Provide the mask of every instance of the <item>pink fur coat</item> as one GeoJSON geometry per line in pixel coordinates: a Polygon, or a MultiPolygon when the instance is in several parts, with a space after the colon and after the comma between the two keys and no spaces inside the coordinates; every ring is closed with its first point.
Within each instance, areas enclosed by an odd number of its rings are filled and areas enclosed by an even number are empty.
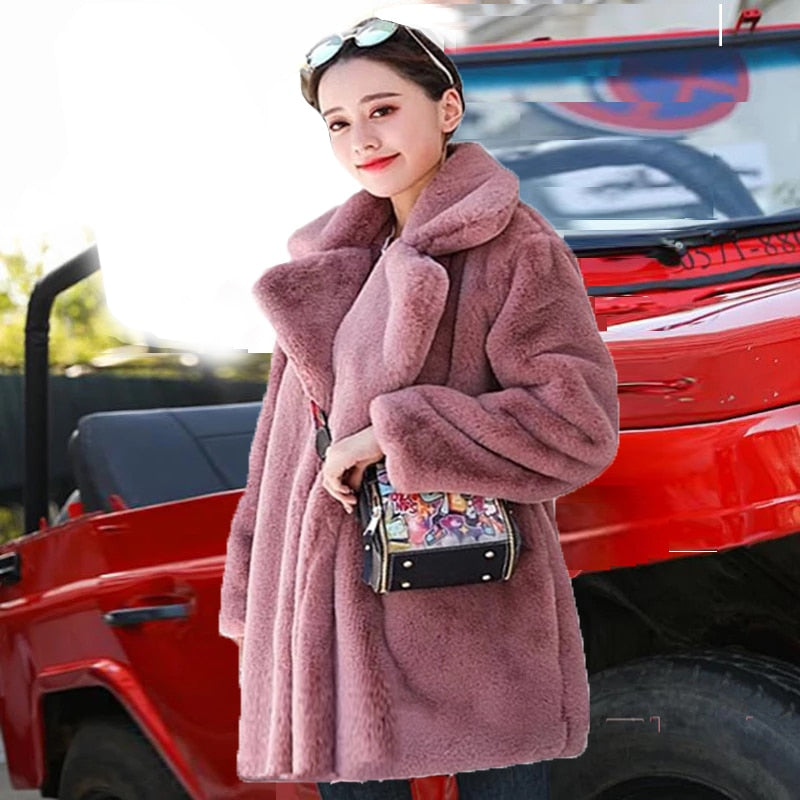
{"type": "Polygon", "coordinates": [[[520,200],[518,178],[476,142],[450,143],[447,160],[419,196],[398,239],[381,256],[380,247],[392,224],[391,202],[362,190],[294,232],[289,240],[290,261],[268,268],[252,287],[259,304],[277,333],[271,371],[250,454],[248,481],[232,521],[221,590],[220,635],[243,640],[240,675],[241,705],[237,774],[244,781],[364,781],[448,774],[579,755],[586,749],[589,723],[589,688],[578,616],[555,521],[555,500],[593,480],[610,465],[618,449],[617,371],[598,329],[575,256],[545,218],[520,200]],[[323,488],[308,397],[327,409],[334,442],[373,423],[391,482],[402,492],[448,490],[508,498],[517,513],[524,541],[517,568],[508,582],[376,594],[361,579],[360,525],[323,488]],[[459,270],[459,290],[450,292],[453,270],[459,270]]]}

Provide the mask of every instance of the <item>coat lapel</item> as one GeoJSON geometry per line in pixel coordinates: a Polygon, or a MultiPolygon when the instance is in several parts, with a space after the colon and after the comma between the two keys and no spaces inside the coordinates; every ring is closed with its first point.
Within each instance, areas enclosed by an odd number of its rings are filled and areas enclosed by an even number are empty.
{"type": "Polygon", "coordinates": [[[448,145],[448,158],[417,198],[400,237],[380,256],[380,245],[390,229],[393,216],[391,201],[362,190],[292,233],[288,244],[291,260],[267,269],[252,287],[254,296],[276,332],[276,340],[294,366],[306,394],[326,409],[330,407],[333,387],[333,340],[342,320],[354,301],[379,257],[386,272],[389,297],[382,344],[387,369],[383,391],[412,384],[423,367],[445,307],[449,285],[447,270],[436,258],[492,240],[506,227],[520,199],[517,175],[500,164],[479,143],[463,142],[448,145]]]}

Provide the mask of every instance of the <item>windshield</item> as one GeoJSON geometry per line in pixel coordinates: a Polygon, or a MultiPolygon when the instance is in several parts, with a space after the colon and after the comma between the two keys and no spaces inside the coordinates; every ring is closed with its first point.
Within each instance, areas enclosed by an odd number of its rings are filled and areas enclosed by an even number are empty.
{"type": "Polygon", "coordinates": [[[743,46],[711,45],[618,52],[613,54],[560,56],[518,51],[453,54],[464,81],[466,113],[453,139],[480,141],[495,157],[519,175],[521,199],[540,211],[561,234],[582,231],[650,231],[783,213],[800,206],[800,109],[794,96],[800,83],[800,42],[771,40],[757,43],[752,40],[743,46]]]}

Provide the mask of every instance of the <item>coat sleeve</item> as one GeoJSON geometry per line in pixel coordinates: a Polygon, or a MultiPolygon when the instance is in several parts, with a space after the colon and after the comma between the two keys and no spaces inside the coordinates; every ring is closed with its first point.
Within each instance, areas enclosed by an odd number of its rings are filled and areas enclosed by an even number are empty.
{"type": "Polygon", "coordinates": [[[576,490],[600,474],[612,461],[618,449],[619,410],[615,364],[600,334],[576,256],[556,233],[536,234],[518,247],[503,285],[506,295],[485,339],[485,352],[501,389],[472,396],[444,385],[416,384],[372,398],[369,409],[375,435],[385,458],[389,479],[399,492],[450,491],[504,498],[521,504],[547,501],[576,490]]]}
{"type": "Polygon", "coordinates": [[[234,513],[228,535],[220,598],[219,629],[220,635],[235,640],[243,636],[251,549],[267,447],[280,383],[286,363],[285,355],[276,342],[273,348],[267,386],[249,452],[249,464],[246,485],[234,513]]]}

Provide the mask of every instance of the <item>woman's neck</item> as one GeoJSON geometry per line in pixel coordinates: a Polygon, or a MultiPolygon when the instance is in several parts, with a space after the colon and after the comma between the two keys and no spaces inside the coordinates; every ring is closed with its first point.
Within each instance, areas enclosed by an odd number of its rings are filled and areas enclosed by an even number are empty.
{"type": "Polygon", "coordinates": [[[391,201],[394,210],[395,238],[399,237],[413,206],[419,195],[428,183],[432,180],[444,163],[446,159],[452,152],[452,148],[449,144],[444,147],[440,161],[427,172],[413,185],[407,189],[400,195],[393,196],[391,201]]]}

